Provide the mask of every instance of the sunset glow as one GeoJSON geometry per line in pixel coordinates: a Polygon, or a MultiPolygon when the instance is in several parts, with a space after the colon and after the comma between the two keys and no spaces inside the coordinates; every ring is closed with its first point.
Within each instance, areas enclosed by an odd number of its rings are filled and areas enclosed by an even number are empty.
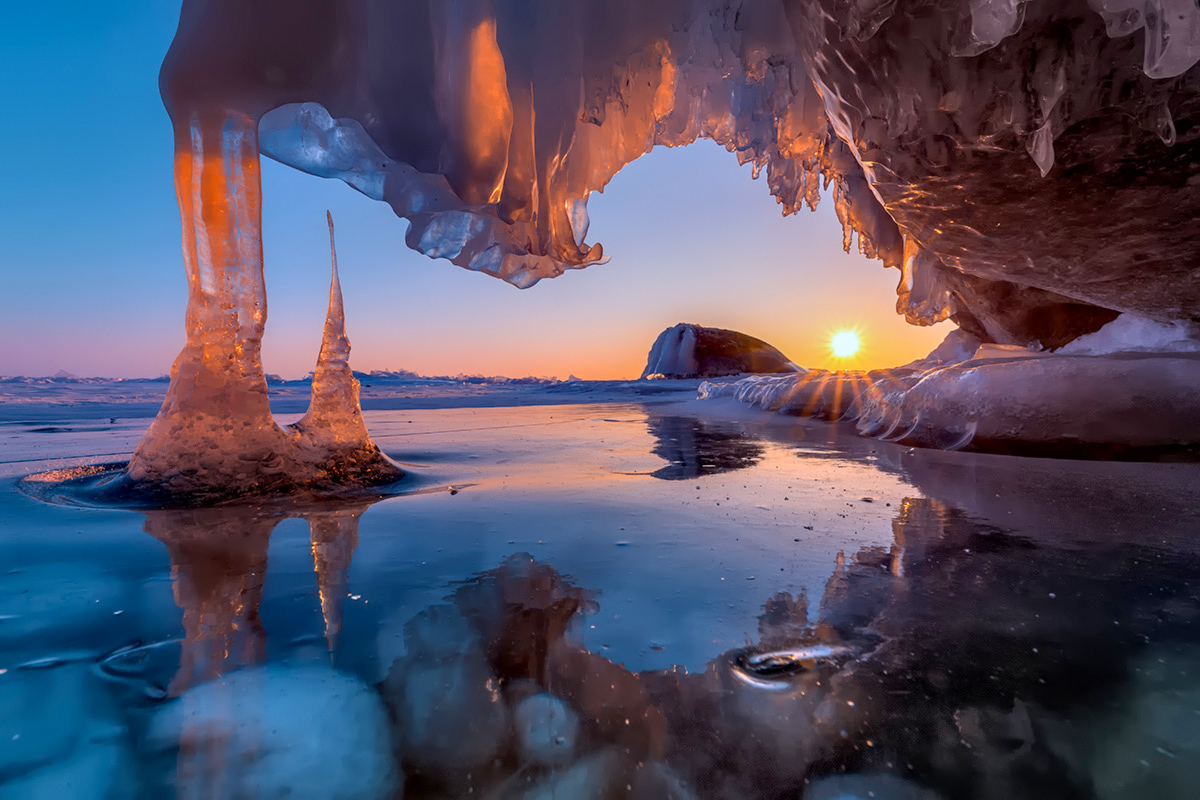
{"type": "Polygon", "coordinates": [[[833,334],[830,344],[832,354],[838,358],[848,358],[856,355],[860,347],[860,342],[858,333],[853,330],[843,330],[833,334]]]}

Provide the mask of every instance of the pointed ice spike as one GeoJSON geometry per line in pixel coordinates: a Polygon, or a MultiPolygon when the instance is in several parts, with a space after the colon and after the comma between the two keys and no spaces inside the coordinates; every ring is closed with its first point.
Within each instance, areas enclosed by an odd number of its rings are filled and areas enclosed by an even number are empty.
{"type": "Polygon", "coordinates": [[[339,277],[332,216],[327,210],[327,218],[330,234],[332,272],[328,308],[321,349],[313,376],[310,406],[304,418],[294,426],[305,434],[310,440],[323,446],[350,449],[371,444],[362,416],[359,401],[359,385],[349,365],[350,343],[345,331],[344,307],[339,277]]]}
{"type": "Polygon", "coordinates": [[[336,250],[334,225],[331,214],[327,209],[327,221],[330,239],[332,272],[328,308],[322,345],[318,360],[317,371],[321,371],[322,365],[328,369],[336,369],[343,366],[348,367],[350,344],[345,332],[345,320],[343,298],[340,283],[336,250]]]}
{"type": "Polygon", "coordinates": [[[360,386],[349,365],[350,343],[345,331],[345,317],[338,268],[332,216],[327,212],[331,251],[331,278],[329,302],[321,349],[313,375],[310,405],[304,417],[290,428],[295,434],[294,441],[307,461],[317,466],[324,478],[344,484],[364,480],[370,483],[388,482],[398,479],[403,473],[381,453],[369,434],[362,415],[359,393],[360,386]]]}

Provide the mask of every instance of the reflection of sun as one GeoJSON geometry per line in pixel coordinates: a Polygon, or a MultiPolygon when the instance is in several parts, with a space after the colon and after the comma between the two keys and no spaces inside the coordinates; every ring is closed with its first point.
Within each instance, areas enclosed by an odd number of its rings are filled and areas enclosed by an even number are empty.
{"type": "Polygon", "coordinates": [[[834,333],[831,339],[831,350],[834,356],[840,358],[848,358],[853,356],[858,352],[860,345],[859,337],[856,331],[850,330],[845,330],[834,333]]]}

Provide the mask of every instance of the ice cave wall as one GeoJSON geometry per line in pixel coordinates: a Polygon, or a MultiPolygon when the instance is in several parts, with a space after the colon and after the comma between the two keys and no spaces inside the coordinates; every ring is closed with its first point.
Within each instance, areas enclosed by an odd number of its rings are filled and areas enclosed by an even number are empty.
{"type": "Polygon", "coordinates": [[[1189,0],[611,0],[316,0],[298,7],[283,0],[185,0],[180,27],[162,70],[163,92],[175,121],[232,110],[260,121],[262,152],[299,169],[345,180],[410,220],[409,246],[523,286],[604,259],[602,247],[587,244],[587,196],[649,148],[713,138],[761,173],[786,214],[817,203],[824,184],[845,227],[844,243],[902,270],[897,309],[915,324],[929,324],[949,316],[987,341],[1058,346],[1128,310],[1169,321],[1200,314],[1200,277],[1195,216],[1200,207],[1200,10],[1189,0]]]}

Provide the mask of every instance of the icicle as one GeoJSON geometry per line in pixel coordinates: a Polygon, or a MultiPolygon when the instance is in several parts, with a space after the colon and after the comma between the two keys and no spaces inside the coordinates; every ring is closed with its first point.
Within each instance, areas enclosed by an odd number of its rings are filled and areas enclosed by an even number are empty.
{"type": "Polygon", "coordinates": [[[189,269],[188,340],[174,367],[167,402],[137,448],[126,474],[135,490],[206,502],[234,495],[284,493],[303,487],[325,491],[394,482],[403,473],[380,453],[367,431],[359,403],[359,386],[349,366],[350,344],[346,334],[331,215],[326,214],[330,230],[332,269],[329,303],[322,346],[314,374],[310,407],[303,419],[285,431],[275,423],[268,404],[260,354],[266,302],[260,239],[258,161],[250,125],[234,118],[223,129],[216,148],[204,137],[208,128],[193,124],[190,149],[177,159],[178,192],[185,225],[185,254],[189,269]],[[209,162],[220,159],[219,169],[208,168],[209,162]]]}
{"type": "Polygon", "coordinates": [[[266,298],[261,245],[261,190],[255,121],[243,115],[222,113],[176,121],[175,183],[182,223],[183,255],[188,277],[187,339],[173,366],[165,403],[139,444],[127,470],[133,483],[174,494],[194,493],[221,487],[254,487],[280,464],[279,453],[286,445],[285,436],[271,416],[260,352],[266,316],[266,298]]]}
{"type": "Polygon", "coordinates": [[[897,313],[903,315],[909,323],[922,326],[932,325],[945,320],[953,313],[953,301],[943,275],[941,262],[936,256],[926,251],[912,238],[905,237],[904,254],[901,270],[901,279],[897,287],[897,313]]]}
{"type": "Polygon", "coordinates": [[[1157,135],[1165,145],[1170,146],[1176,142],[1177,133],[1171,112],[1165,101],[1147,107],[1139,117],[1139,122],[1144,129],[1157,135]]]}
{"type": "Polygon", "coordinates": [[[1187,71],[1200,60],[1200,9],[1193,0],[1089,0],[1089,5],[1104,18],[1108,36],[1115,38],[1128,35],[1140,29],[1145,31],[1143,68],[1147,76],[1157,79],[1177,77],[1187,71]]]}
{"type": "Polygon", "coordinates": [[[1043,178],[1047,175],[1053,166],[1055,158],[1053,139],[1050,122],[1046,122],[1029,137],[1026,143],[1026,148],[1032,158],[1039,169],[1043,178]]]}

